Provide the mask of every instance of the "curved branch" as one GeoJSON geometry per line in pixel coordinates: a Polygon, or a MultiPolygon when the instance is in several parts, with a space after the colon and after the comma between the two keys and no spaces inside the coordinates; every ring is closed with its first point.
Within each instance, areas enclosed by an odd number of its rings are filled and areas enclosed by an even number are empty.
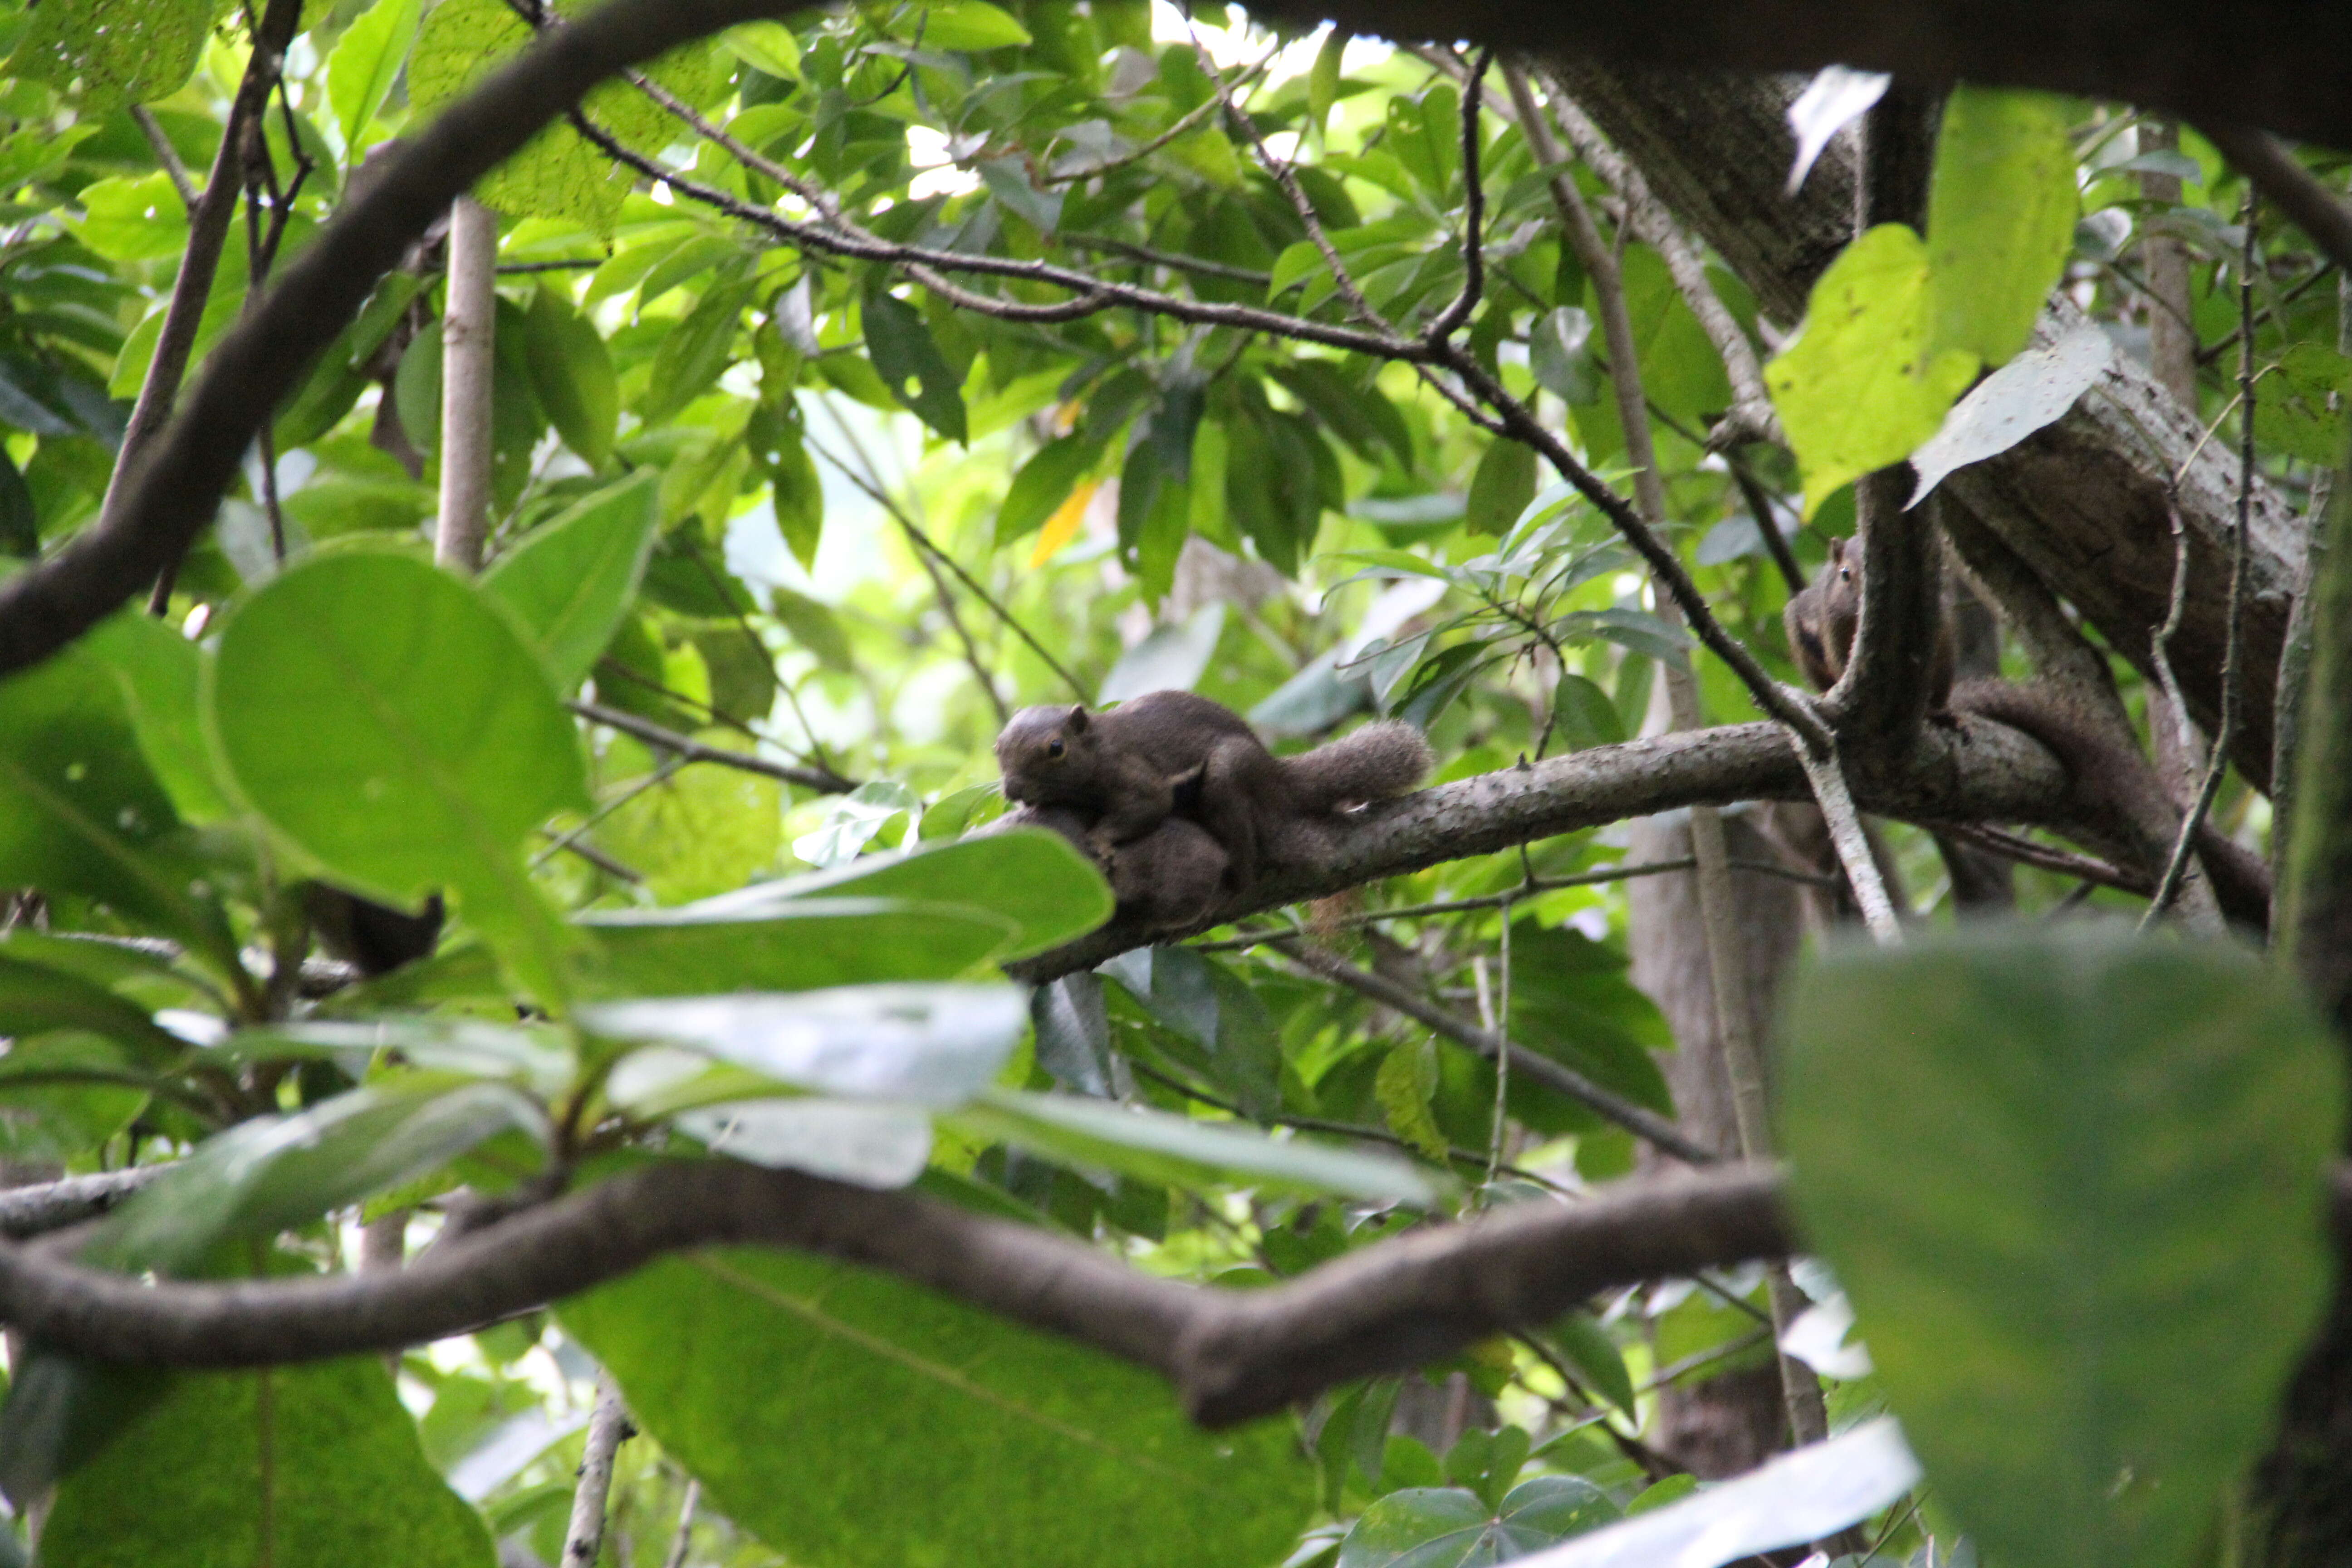
{"type": "Polygon", "coordinates": [[[773,0],[612,0],[572,25],[540,40],[440,115],[386,165],[382,176],[331,222],[253,312],[220,343],[184,406],[139,463],[117,511],[45,562],[0,584],[0,675],[26,668],[61,648],[141,590],[209,523],[251,440],[415,237],[459,195],[604,76],[739,22],[785,14],[797,7],[773,0]]]}
{"type": "Polygon", "coordinates": [[[1220,1426],[1269,1413],[1333,1383],[1377,1372],[1406,1370],[1496,1332],[1544,1321],[1601,1289],[1783,1252],[1791,1243],[1774,1169],[1728,1166],[1695,1177],[1629,1182],[1577,1205],[1525,1204],[1492,1218],[1433,1228],[1365,1249],[1281,1287],[1246,1292],[1217,1290],[1146,1274],[1078,1241],[904,1193],[880,1193],[793,1173],[708,1160],[648,1166],[434,1249],[401,1271],[226,1283],[141,1281],[0,1245],[0,1320],[68,1351],[119,1362],[212,1368],[275,1364],[388,1349],[446,1336],[611,1280],[665,1253],[753,1243],[807,1250],[886,1271],[1032,1327],[1065,1334],[1170,1377],[1197,1419],[1220,1426]]]}

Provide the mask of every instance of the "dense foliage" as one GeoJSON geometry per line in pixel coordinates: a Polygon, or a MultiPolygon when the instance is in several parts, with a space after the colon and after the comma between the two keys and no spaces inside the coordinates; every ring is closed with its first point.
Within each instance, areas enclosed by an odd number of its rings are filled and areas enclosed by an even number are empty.
{"type": "MultiPolygon", "coordinates": [[[[1637,1139],[1610,1115],[1475,1046],[1492,1030],[1626,1102],[1671,1117],[1665,1017],[1628,976],[1627,830],[1613,825],[1470,855],[1024,988],[1004,975],[1111,915],[1102,879],[1058,837],[1000,832],[992,737],[1013,708],[1192,689],[1288,747],[1380,713],[1424,730],[1447,783],[1616,744],[1664,723],[1665,678],[1690,671],[1701,721],[1756,718],[1755,687],[1698,644],[1614,514],[1527,432],[1626,493],[1654,444],[1664,539],[1718,623],[1774,678],[1796,680],[1778,624],[1792,583],[1855,526],[1853,480],[1915,455],[1924,489],[2056,419],[2116,357],[2147,353],[2147,244],[2184,243],[2212,439],[2233,444],[2241,284],[2253,288],[2258,469],[2299,502],[2344,447],[2336,294],[2300,235],[2265,212],[2251,241],[2221,157],[2117,106],[1963,89],[1947,107],[1926,225],[1872,227],[1827,269],[1801,332],[1712,260],[1696,278],[1748,354],[1744,370],[1602,175],[1522,122],[1556,88],[1506,90],[1504,63],[1115,0],[849,5],[740,26],[598,89],[478,190],[499,218],[489,564],[476,581],[431,563],[444,382],[444,239],[425,237],[279,408],[216,522],[163,588],[0,690],[0,1140],[18,1179],[171,1164],[83,1238],[82,1262],[134,1274],[273,1278],[357,1268],[365,1226],[418,1247],[478,1209],[677,1157],[724,1156],[895,1189],[1094,1241],[1153,1274],[1252,1289],[1451,1215],[1563,1200],[1635,1169],[1637,1139]],[[1463,1021],[1451,1036],[1339,988],[1272,939],[1298,936],[1407,984],[1463,1021]],[[333,889],[451,917],[433,954],[384,973],[333,889]],[[1612,365],[1604,318],[1621,294],[1639,365],[1612,365]],[[2053,286],[2090,324],[2033,340],[2053,286]],[[1584,211],[1612,265],[1597,279],[1568,230],[1584,211]],[[1770,405],[1719,428],[1762,359],[1770,405]]],[[[1724,1531],[1720,1561],[1856,1525],[1840,1549],[1941,1562],[1964,1539],[2016,1563],[2180,1562],[2251,1455],[2327,1285],[2316,1177],[2340,1132],[2336,1064],[2297,1001],[2220,943],[2152,952],[2096,927],[1959,937],[1930,834],[1885,823],[1916,940],[1831,953],[1799,994],[1784,1110],[1814,1305],[1780,1341],[1823,1376],[1843,1467],[1704,1491],[1650,1443],[1660,1390],[1773,1364],[1773,1290],[1759,1267],[1634,1287],[1406,1376],[1346,1382],[1289,1415],[1204,1433],[1153,1374],[877,1271],[754,1247],[679,1254],[560,1305],[403,1353],[247,1372],[131,1369],[26,1344],[0,1413],[0,1482],[50,1563],[489,1562],[493,1547],[561,1562],[600,1368],[629,1405],[603,1552],[622,1563],[1475,1564],[1529,1554],[1634,1513],[1724,1531]],[[1924,1490],[1877,1416],[1892,1401],[1927,1470],[1924,1490]],[[1865,1496],[1838,1517],[1803,1511],[1843,1482],[1865,1496]]],[[[496,0],[310,0],[265,112],[221,155],[260,16],[209,0],[46,0],[1,14],[0,550],[30,563],[98,525],[209,177],[242,187],[190,372],[413,131],[554,19],[496,0]]],[[[2144,900],[2026,866],[2019,919],[2144,900]]],[[[2212,820],[2266,848],[2269,803],[2231,774],[2212,820]]]]}

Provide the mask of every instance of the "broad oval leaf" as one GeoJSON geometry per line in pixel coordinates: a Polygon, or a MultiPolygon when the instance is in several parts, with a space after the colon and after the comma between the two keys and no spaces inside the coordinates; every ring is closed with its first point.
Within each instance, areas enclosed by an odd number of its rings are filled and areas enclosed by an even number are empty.
{"type": "Polygon", "coordinates": [[[379,1561],[409,1568],[491,1568],[496,1554],[481,1517],[442,1481],[419,1447],[415,1426],[380,1360],[371,1357],[255,1372],[179,1375],[91,1460],[61,1482],[41,1535],[41,1561],[57,1568],[212,1568],[224,1563],[324,1564],[379,1561]]]}
{"type": "Polygon", "coordinates": [[[897,1279],[829,1261],[764,1250],[730,1249],[665,1260],[559,1308],[561,1320],[621,1382],[632,1415],[698,1479],[719,1510],[805,1568],[902,1568],[908,1563],[1020,1564],[1024,1568],[1184,1568],[1278,1562],[1313,1509],[1313,1481],[1286,1418],[1212,1435],[1191,1426],[1164,1382],[1142,1370],[897,1279]]]}
{"type": "MultiPolygon", "coordinates": [[[[1013,922],[1016,930],[998,959],[1006,963],[1061,945],[1100,926],[1115,908],[1108,888],[1089,860],[1061,836],[1045,829],[1015,827],[898,853],[866,856],[829,871],[753,886],[671,911],[677,918],[743,920],[793,912],[793,905],[808,900],[898,899],[936,906],[965,906],[977,914],[1013,922]]],[[[912,975],[874,975],[866,978],[916,978],[912,975]]]]}
{"type": "Polygon", "coordinates": [[[2069,101],[2050,94],[1963,85],[1953,89],[1943,108],[1930,195],[1927,241],[1935,351],[1964,351],[1988,365],[2000,365],[2022,348],[2071,249],[2079,205],[2069,101]]]}
{"type": "Polygon", "coordinates": [[[482,580],[483,591],[505,605],[530,631],[551,670],[558,693],[574,692],[611,641],[629,606],[649,558],[659,520],[656,503],[660,475],[649,468],[577,503],[499,560],[482,580]]]}
{"type": "Polygon", "coordinates": [[[805,1098],[725,1102],[685,1111],[674,1118],[675,1126],[700,1141],[710,1152],[768,1166],[789,1168],[877,1189],[894,1190],[914,1182],[927,1168],[933,1142],[931,1119],[919,1106],[805,1098]]]}
{"type": "Polygon", "coordinates": [[[577,732],[549,686],[546,669],[502,615],[461,580],[402,555],[353,552],[320,555],[287,570],[228,615],[207,688],[205,719],[215,753],[244,798],[282,834],[342,881],[385,901],[410,907],[436,886],[455,889],[467,919],[489,938],[523,988],[549,1000],[564,994],[563,931],[528,879],[520,851],[523,836],[559,807],[588,805],[577,732]]]}
{"type": "Polygon", "coordinates": [[[128,1047],[133,1056],[154,1064],[174,1060],[185,1051],[185,1042],[155,1024],[145,1010],[101,984],[74,973],[15,958],[0,957],[0,1036],[26,1037],[65,1028],[97,1034],[128,1047]]]}
{"type": "Polygon", "coordinates": [[[1928,252],[1915,232],[1897,223],[1871,228],[1847,247],[1815,282],[1800,337],[1766,366],[1766,385],[1804,471],[1806,516],[1810,520],[1830,495],[1862,475],[1900,460],[1935,432],[1978,368],[1973,354],[1931,344],[1928,252]]]}
{"type": "Polygon", "coordinates": [[[1514,1560],[1617,1521],[1620,1510],[1601,1489],[1580,1476],[1541,1476],[1510,1489],[1499,1510],[1491,1510],[1475,1492],[1461,1488],[1408,1488],[1388,1494],[1370,1504],[1342,1542],[1337,1568],[1480,1568],[1514,1560]]]}
{"type": "Polygon", "coordinates": [[[1919,1469],[1893,1418],[1878,1417],[1825,1441],[1780,1456],[1748,1474],[1645,1510],[1637,1498],[1632,1518],[1520,1560],[1522,1568],[1710,1568],[1788,1546],[1822,1540],[1891,1505],[1921,1479],[1919,1469]]]}
{"type": "Polygon", "coordinates": [[[1952,471],[2008,450],[2064,415],[2105,371],[2113,359],[2113,345],[2105,331],[2096,325],[2083,324],[2047,348],[2023,353],[1984,379],[1953,407],[1936,434],[1910,455],[1917,480],[1906,507],[1916,506],[1952,471]]]}
{"type": "Polygon", "coordinates": [[[964,1103],[993,1079],[1009,1058],[1029,1015],[1025,992],[1012,985],[880,984],[783,994],[741,994],[593,1004],[580,1010],[584,1026],[607,1037],[686,1047],[803,1090],[942,1106],[964,1103]]]}
{"type": "Polygon", "coordinates": [[[467,1080],[453,1074],[414,1072],[347,1092],[296,1114],[246,1121],[209,1140],[103,1220],[81,1257],[94,1266],[130,1270],[184,1268],[228,1235],[270,1235],[362,1197],[426,1174],[499,1132],[517,1127],[544,1139],[547,1118],[535,1101],[504,1084],[467,1080]]]}
{"type": "Polygon", "coordinates": [[[2177,1563],[2210,1521],[2215,1497],[2268,1440],[2282,1385],[2330,1292],[2325,1201],[2345,1100],[2337,1050],[2287,983],[2226,945],[2136,940],[2121,930],[2034,924],[1916,936],[1897,951],[1835,951],[1803,977],[1789,1018],[1784,1136],[1803,1227],[1847,1289],[1883,1384],[1948,1506],[1990,1557],[2025,1568],[2177,1563]]]}
{"type": "Polygon", "coordinates": [[[1423,1173],[1399,1159],[1298,1141],[1278,1141],[1243,1123],[1209,1121],[1085,1098],[994,1089],[944,1118],[983,1142],[1008,1142],[1057,1160],[1109,1170],[1138,1179],[1196,1187],[1234,1183],[1267,1189],[1427,1207],[1437,1202],[1436,1186],[1423,1173]]]}

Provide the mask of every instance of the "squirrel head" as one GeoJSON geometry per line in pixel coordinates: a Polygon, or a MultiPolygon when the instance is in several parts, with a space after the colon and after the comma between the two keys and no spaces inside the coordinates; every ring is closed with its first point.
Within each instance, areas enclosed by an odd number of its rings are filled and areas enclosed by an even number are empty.
{"type": "Polygon", "coordinates": [[[1017,803],[1034,805],[1081,804],[1095,782],[1097,743],[1087,708],[1082,704],[1068,706],[1032,706],[1015,713],[997,738],[996,752],[1006,797],[1017,803]]]}
{"type": "Polygon", "coordinates": [[[1849,552],[1847,539],[1832,537],[1828,543],[1828,558],[1823,575],[1824,599],[1832,605],[1858,605],[1862,591],[1863,557],[1859,550],[1849,552]]]}

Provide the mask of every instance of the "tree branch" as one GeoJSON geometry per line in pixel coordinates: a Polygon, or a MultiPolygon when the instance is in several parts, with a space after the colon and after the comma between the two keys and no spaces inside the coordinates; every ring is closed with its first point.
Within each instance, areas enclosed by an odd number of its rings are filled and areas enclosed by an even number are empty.
{"type": "Polygon", "coordinates": [[[765,776],[822,794],[845,794],[857,787],[856,782],[827,770],[777,763],[755,755],[713,747],[625,711],[594,702],[573,700],[565,704],[572,712],[591,721],[627,734],[653,747],[668,752],[689,762],[709,763],[765,776]]]}

